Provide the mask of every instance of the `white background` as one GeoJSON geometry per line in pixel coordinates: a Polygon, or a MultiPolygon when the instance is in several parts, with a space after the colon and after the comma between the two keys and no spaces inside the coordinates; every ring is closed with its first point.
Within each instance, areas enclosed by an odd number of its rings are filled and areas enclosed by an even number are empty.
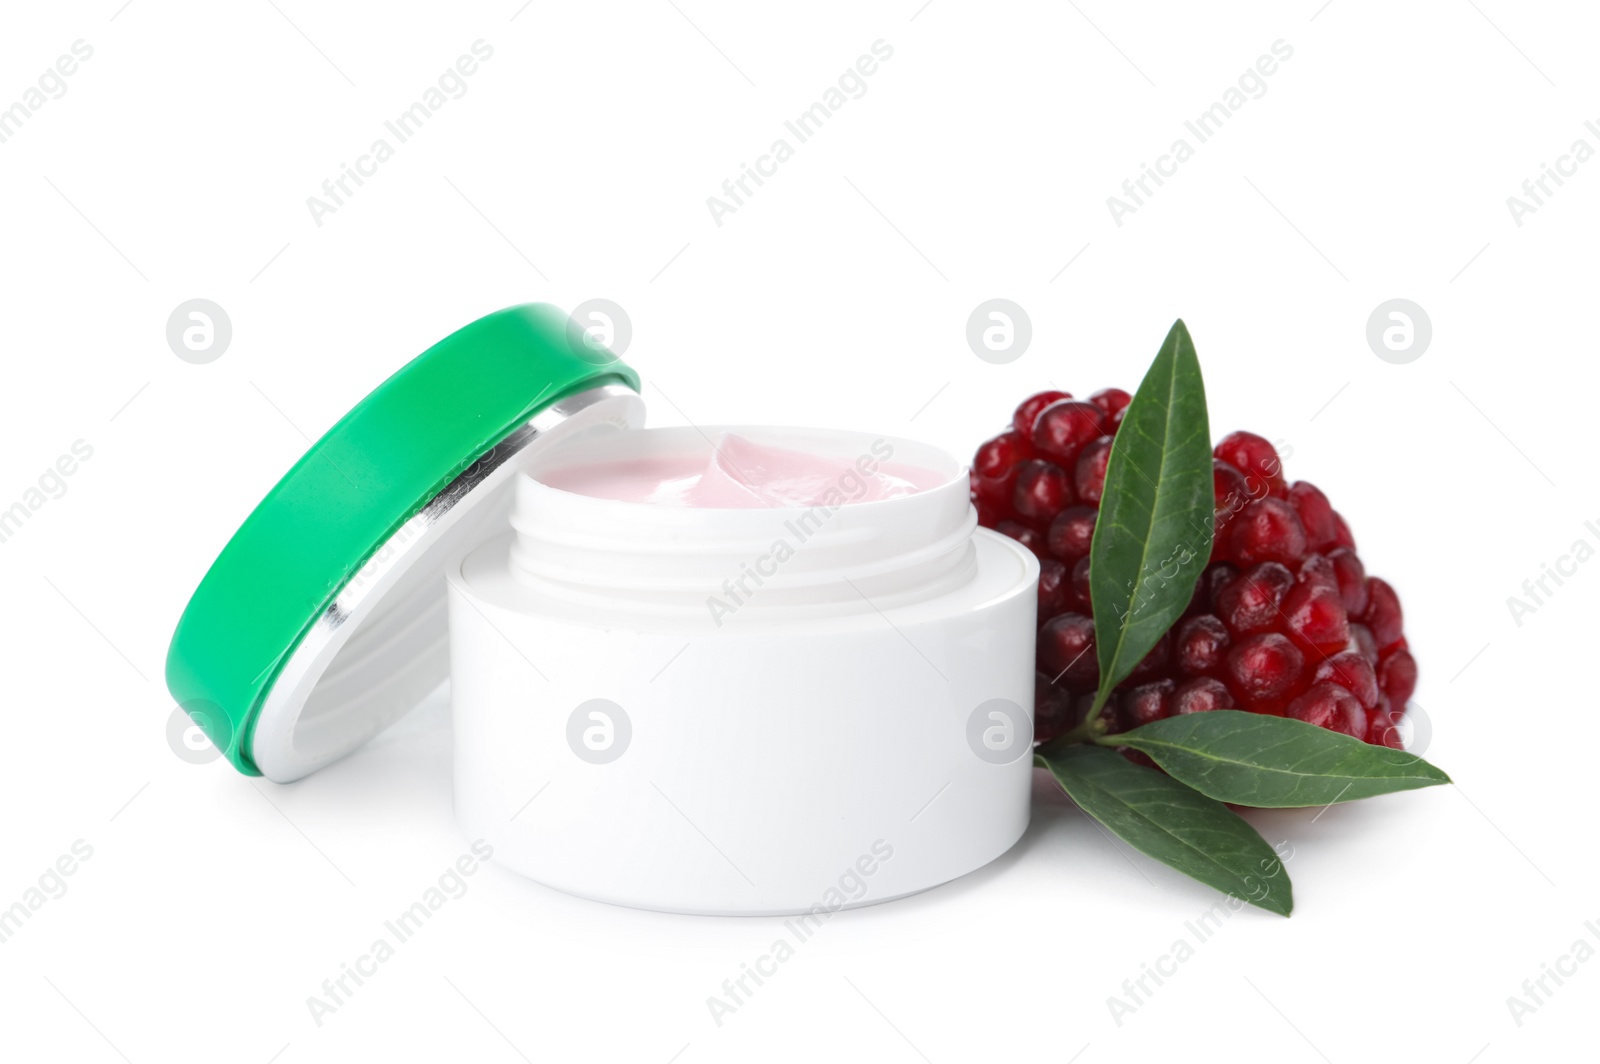
{"type": "Polygon", "coordinates": [[[1083,1061],[1199,1059],[1504,1061],[1591,1058],[1600,963],[1588,963],[1518,1028],[1505,1001],[1600,919],[1591,814],[1600,564],[1585,565],[1518,627],[1505,602],[1600,519],[1593,478],[1598,161],[1583,167],[1519,228],[1505,201],[1600,118],[1593,11],[1491,0],[1200,5],[900,3],[759,5],[659,0],[612,7],[515,0],[444,5],[101,1],[8,7],[0,18],[0,106],[10,105],[78,38],[95,54],[0,150],[5,387],[0,392],[0,504],[10,505],[79,438],[94,454],[0,551],[8,721],[0,751],[0,906],[16,900],[79,838],[94,854],[0,951],[0,1051],[7,1059],[312,1061],[345,1059],[1083,1061]],[[448,714],[441,699],[342,763],[288,788],[173,756],[161,667],[173,623],[216,550],[306,444],[405,359],[479,314],[530,298],[572,305],[597,296],[627,307],[654,424],[735,421],[829,425],[909,435],[967,454],[1035,388],[1133,387],[1174,316],[1189,322],[1205,367],[1216,434],[1242,426],[1291,444],[1288,473],[1318,482],[1351,520],[1369,568],[1399,587],[1433,734],[1427,752],[1459,785],[1312,812],[1250,815],[1269,840],[1293,846],[1294,917],[1242,911],[1120,1028],[1105,1001],[1170,947],[1216,895],[1107,839],[1043,783],[1027,836],[993,866],[913,899],[838,916],[719,1028],[704,1001],[772,942],[778,921],[661,916],[574,900],[490,867],[319,1028],[305,1003],[468,848],[451,821],[448,714]],[[480,37],[495,54],[417,137],[319,228],[304,203],[480,37]],[[704,202],[881,38],[895,55],[744,207],[715,226],[704,202]],[[1281,38],[1294,56],[1140,211],[1114,225],[1105,202],[1281,38]],[[980,362],[963,340],[971,308],[999,295],[1028,309],[1033,346],[1005,367],[980,362]],[[226,307],[235,337],[214,364],[180,362],[164,340],[168,313],[194,296],[226,307]],[[1427,308],[1433,345],[1408,366],[1380,362],[1363,336],[1373,307],[1398,296],[1427,308]]]}

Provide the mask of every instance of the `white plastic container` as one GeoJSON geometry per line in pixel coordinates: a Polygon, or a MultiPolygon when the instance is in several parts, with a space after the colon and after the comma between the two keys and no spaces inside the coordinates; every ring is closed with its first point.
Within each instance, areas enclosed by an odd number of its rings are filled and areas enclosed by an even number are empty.
{"type": "Polygon", "coordinates": [[[1015,541],[976,527],[964,468],[942,451],[909,441],[834,431],[744,428],[617,431],[544,448],[517,480],[511,532],[491,539],[448,567],[457,816],[468,837],[490,841],[499,861],[549,886],[584,897],[649,909],[704,914],[790,914],[876,903],[924,890],[974,870],[1006,851],[1023,834],[1029,813],[1037,561],[1015,541]],[[829,508],[702,509],[605,500],[551,488],[537,479],[553,469],[665,453],[707,455],[719,430],[852,463],[861,476],[887,458],[944,474],[940,486],[912,495],[829,508]]]}

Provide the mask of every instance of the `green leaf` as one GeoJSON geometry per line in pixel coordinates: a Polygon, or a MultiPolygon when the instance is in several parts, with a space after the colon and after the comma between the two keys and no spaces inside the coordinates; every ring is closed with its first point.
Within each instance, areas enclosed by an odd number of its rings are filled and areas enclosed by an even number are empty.
{"type": "Polygon", "coordinates": [[[1103,746],[1071,745],[1059,749],[1041,748],[1036,760],[1050,771],[1064,790],[1085,812],[1140,851],[1220,891],[1286,917],[1294,906],[1288,873],[1274,851],[1248,823],[1220,803],[1155,770],[1130,763],[1121,755],[1103,746]]]}
{"type": "Polygon", "coordinates": [[[1212,545],[1214,500],[1211,448],[1204,385],[1193,343],[1182,320],[1176,321],[1127,409],[1110,454],[1091,550],[1089,575],[1100,676],[1099,706],[1181,615],[1208,560],[1212,545]]]}
{"type": "Polygon", "coordinates": [[[1219,801],[1258,807],[1293,807],[1320,806],[1393,792],[1451,783],[1447,774],[1411,753],[1370,744],[1302,721],[1234,710],[1220,710],[1167,718],[1100,740],[1108,745],[1127,746],[1146,753],[1176,779],[1219,801]]]}

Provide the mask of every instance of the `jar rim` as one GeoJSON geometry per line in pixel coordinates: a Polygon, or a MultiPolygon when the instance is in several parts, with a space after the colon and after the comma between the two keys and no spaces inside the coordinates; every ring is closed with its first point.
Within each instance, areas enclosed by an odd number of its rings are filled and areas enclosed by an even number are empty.
{"type": "Polygon", "coordinates": [[[750,607],[754,617],[813,611],[845,613],[937,595],[973,578],[972,538],[976,525],[963,466],[941,449],[906,439],[844,430],[775,426],[687,426],[611,433],[580,440],[538,456],[519,476],[511,522],[515,535],[506,559],[515,580],[549,598],[615,612],[709,616],[716,621],[750,607]],[[841,469],[854,470],[857,456],[921,467],[939,475],[936,487],[866,502],[832,498],[807,506],[703,507],[602,498],[550,486],[538,478],[553,471],[665,452],[709,454],[718,432],[736,432],[758,442],[842,459],[841,469]]]}

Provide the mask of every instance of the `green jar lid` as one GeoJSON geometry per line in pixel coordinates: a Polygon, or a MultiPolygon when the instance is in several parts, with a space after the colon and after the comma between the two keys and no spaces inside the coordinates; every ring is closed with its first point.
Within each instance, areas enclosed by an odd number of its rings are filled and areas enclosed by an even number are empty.
{"type": "Polygon", "coordinates": [[[175,630],[166,665],[167,684],[175,699],[242,773],[294,780],[346,754],[397,719],[449,676],[444,571],[451,559],[506,524],[512,478],[529,450],[590,428],[638,428],[645,416],[636,373],[602,348],[592,347],[558,307],[529,303],[482,317],[437,343],[378,386],[326,433],[272,488],[223,549],[192,596],[175,630]]]}

